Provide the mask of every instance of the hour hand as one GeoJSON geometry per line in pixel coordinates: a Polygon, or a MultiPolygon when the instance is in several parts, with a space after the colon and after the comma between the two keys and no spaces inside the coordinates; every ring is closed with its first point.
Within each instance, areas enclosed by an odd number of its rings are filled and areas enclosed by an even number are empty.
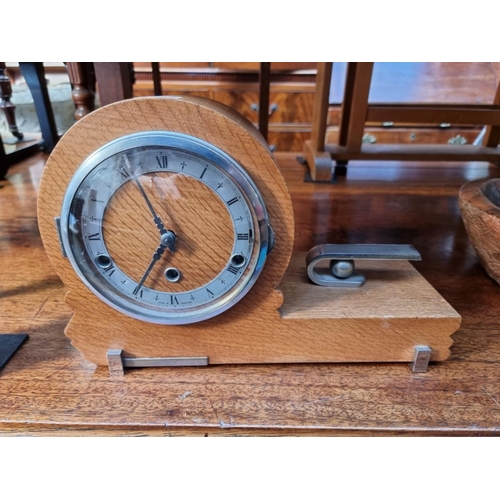
{"type": "Polygon", "coordinates": [[[150,273],[156,263],[161,257],[166,250],[167,246],[161,243],[156,250],[150,263],[139,283],[136,287],[133,292],[136,296],[139,293],[143,285],[150,273]]]}

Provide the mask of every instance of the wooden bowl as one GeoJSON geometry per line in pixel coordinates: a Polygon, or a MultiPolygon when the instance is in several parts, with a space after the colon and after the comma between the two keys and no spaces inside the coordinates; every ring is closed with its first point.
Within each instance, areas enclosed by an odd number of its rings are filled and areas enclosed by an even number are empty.
{"type": "Polygon", "coordinates": [[[459,192],[459,205],[463,221],[472,244],[483,266],[491,277],[500,285],[500,179],[483,180],[466,183],[459,192]]]}

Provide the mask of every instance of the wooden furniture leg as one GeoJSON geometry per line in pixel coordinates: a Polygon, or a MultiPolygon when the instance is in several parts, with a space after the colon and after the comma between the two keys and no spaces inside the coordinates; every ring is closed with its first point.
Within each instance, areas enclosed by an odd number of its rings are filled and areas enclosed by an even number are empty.
{"type": "Polygon", "coordinates": [[[259,122],[258,127],[260,132],[266,141],[268,140],[269,112],[270,92],[270,72],[271,62],[260,62],[259,81],[259,122]]]}
{"type": "Polygon", "coordinates": [[[7,155],[5,152],[1,136],[0,137],[0,180],[4,180],[10,165],[9,164],[7,155]]]}
{"type": "Polygon", "coordinates": [[[132,98],[133,69],[130,62],[94,62],[95,73],[101,107],[121,100],[132,98]]]}
{"type": "Polygon", "coordinates": [[[339,146],[345,146],[348,152],[359,152],[361,149],[363,134],[368,110],[368,100],[372,74],[373,70],[373,62],[363,63],[355,62],[351,62],[348,66],[345,91],[341,112],[342,116],[339,133],[339,146]]]}
{"type": "MultiPolygon", "coordinates": [[[[344,96],[341,109],[341,118],[339,132],[339,147],[345,147],[348,152],[359,152],[361,148],[365,124],[368,111],[368,101],[374,62],[363,63],[349,62],[347,69],[344,96]]],[[[346,175],[348,161],[336,159],[335,176],[346,175]]]]}
{"type": "Polygon", "coordinates": [[[67,62],[66,65],[70,81],[72,85],[72,97],[76,108],[74,116],[77,121],[95,109],[95,75],[94,73],[93,64],[88,62],[67,62]]]}
{"type": "MultiPolygon", "coordinates": [[[[487,147],[492,147],[496,148],[500,142],[500,126],[487,126],[485,135],[483,139],[482,144],[487,147]]],[[[494,104],[500,108],[500,79],[498,85],[494,99],[494,104]]]]}
{"type": "Polygon", "coordinates": [[[23,140],[23,134],[19,130],[16,123],[15,112],[16,107],[10,100],[12,94],[12,90],[9,78],[6,71],[6,66],[4,62],[0,62],[0,109],[2,109],[6,117],[10,132],[19,140],[23,140]]]}
{"type": "MultiPolygon", "coordinates": [[[[338,144],[345,147],[347,143],[347,137],[350,121],[353,97],[353,91],[356,75],[356,63],[348,63],[344,91],[344,97],[342,102],[340,120],[339,135],[338,144]]],[[[334,175],[347,175],[347,167],[348,161],[342,161],[336,160],[335,165],[334,175]]]]}
{"type": "Polygon", "coordinates": [[[40,124],[43,140],[43,150],[49,154],[57,143],[59,138],[54,117],[53,112],[48,93],[45,77],[45,72],[42,63],[36,62],[20,62],[19,65],[21,72],[30,90],[33,97],[35,107],[40,124]]]}
{"type": "Polygon", "coordinates": [[[325,151],[325,139],[326,133],[330,86],[333,64],[330,62],[323,62],[318,64],[312,126],[311,141],[305,141],[304,148],[304,156],[309,168],[310,174],[313,181],[330,181],[332,176],[332,163],[330,154],[325,151]]]}
{"type": "Polygon", "coordinates": [[[154,87],[154,95],[157,96],[161,96],[162,94],[161,77],[159,65],[159,62],[151,62],[152,72],[153,81],[154,87]]]}

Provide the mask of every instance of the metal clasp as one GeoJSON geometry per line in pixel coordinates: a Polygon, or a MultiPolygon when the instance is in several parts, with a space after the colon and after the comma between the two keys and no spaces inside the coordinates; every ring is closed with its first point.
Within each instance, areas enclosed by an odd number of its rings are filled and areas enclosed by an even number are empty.
{"type": "Polygon", "coordinates": [[[355,260],[407,260],[418,261],[422,260],[420,254],[412,245],[382,244],[325,244],[316,246],[309,251],[306,257],[307,274],[312,282],[320,286],[333,287],[356,288],[362,286],[366,280],[365,276],[355,270],[355,260]],[[328,266],[318,266],[318,263],[328,261],[328,266]]]}

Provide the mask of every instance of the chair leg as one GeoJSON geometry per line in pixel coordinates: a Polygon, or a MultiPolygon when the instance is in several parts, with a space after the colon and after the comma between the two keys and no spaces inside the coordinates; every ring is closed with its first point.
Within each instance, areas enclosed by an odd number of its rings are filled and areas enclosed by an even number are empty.
{"type": "Polygon", "coordinates": [[[304,156],[309,168],[310,174],[313,181],[318,181],[329,182],[332,178],[332,163],[330,154],[325,151],[325,138],[326,134],[330,87],[333,63],[329,62],[318,63],[316,82],[316,86],[314,102],[312,130],[311,135],[311,140],[304,143],[304,156]]]}
{"type": "Polygon", "coordinates": [[[23,135],[18,129],[15,116],[15,112],[16,106],[10,101],[12,94],[12,90],[9,78],[7,74],[6,66],[4,62],[0,62],[0,107],[4,112],[9,127],[9,131],[19,140],[23,140],[23,135]]]}
{"type": "Polygon", "coordinates": [[[32,94],[44,141],[43,148],[45,152],[50,153],[57,143],[59,138],[46,84],[44,68],[42,63],[26,62],[20,62],[19,65],[21,72],[32,94]]]}
{"type": "Polygon", "coordinates": [[[259,81],[259,130],[267,143],[268,137],[269,115],[270,87],[270,69],[271,63],[267,62],[260,62],[259,81]]]}
{"type": "Polygon", "coordinates": [[[347,167],[348,161],[336,161],[333,174],[334,178],[343,177],[347,176],[347,167]]]}
{"type": "Polygon", "coordinates": [[[93,63],[85,62],[65,62],[72,88],[72,98],[75,104],[75,120],[78,120],[90,113],[95,109],[95,79],[93,63]]]}

